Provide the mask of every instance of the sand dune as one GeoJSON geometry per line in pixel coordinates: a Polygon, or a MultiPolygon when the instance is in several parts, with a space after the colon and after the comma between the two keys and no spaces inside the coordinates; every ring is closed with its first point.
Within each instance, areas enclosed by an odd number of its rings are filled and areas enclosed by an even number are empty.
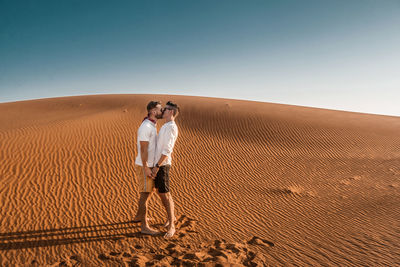
{"type": "MultiPolygon", "coordinates": [[[[0,265],[129,266],[152,264],[207,264],[226,263],[246,265],[288,265],[391,266],[400,265],[400,118],[267,103],[198,97],[154,95],[97,95],[42,99],[0,104],[0,197],[2,205],[0,212],[0,265]],[[172,190],[179,220],[176,238],[165,241],[162,236],[152,237],[142,236],[137,225],[132,222],[137,206],[138,194],[134,166],[136,147],[136,132],[144,115],[147,102],[154,99],[163,101],[174,100],[183,108],[177,122],[180,132],[173,156],[174,164],[171,170],[172,190]]],[[[166,215],[157,196],[150,203],[151,224],[160,229],[166,215]]]]}

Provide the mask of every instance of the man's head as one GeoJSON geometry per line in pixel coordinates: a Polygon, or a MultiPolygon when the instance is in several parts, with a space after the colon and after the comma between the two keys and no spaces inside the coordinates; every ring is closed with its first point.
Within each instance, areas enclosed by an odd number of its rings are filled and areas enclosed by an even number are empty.
{"type": "Polygon", "coordinates": [[[168,101],[162,111],[163,113],[163,118],[168,119],[166,118],[175,119],[177,117],[180,111],[180,109],[178,105],[170,101],[168,101]]]}
{"type": "Polygon", "coordinates": [[[147,106],[148,117],[153,117],[157,119],[161,119],[163,116],[162,111],[161,102],[157,101],[150,101],[147,106]]]}

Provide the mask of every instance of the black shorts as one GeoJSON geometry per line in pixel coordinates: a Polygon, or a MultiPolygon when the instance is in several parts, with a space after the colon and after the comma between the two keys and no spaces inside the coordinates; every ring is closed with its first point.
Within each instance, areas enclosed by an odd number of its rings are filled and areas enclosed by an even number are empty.
{"type": "Polygon", "coordinates": [[[169,172],[171,165],[162,165],[164,166],[160,166],[160,167],[155,178],[155,188],[157,188],[158,192],[161,193],[168,193],[169,191],[169,172]]]}

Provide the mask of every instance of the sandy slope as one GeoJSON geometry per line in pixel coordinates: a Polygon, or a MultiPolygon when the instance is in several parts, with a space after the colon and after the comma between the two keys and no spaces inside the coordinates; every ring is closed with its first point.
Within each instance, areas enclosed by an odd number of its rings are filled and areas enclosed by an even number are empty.
{"type": "MultiPolygon", "coordinates": [[[[265,103],[196,97],[133,95],[98,95],[45,99],[0,104],[0,265],[31,264],[35,265],[60,264],[90,266],[113,266],[158,263],[230,262],[239,264],[282,265],[400,265],[400,118],[265,103]],[[172,185],[179,221],[175,240],[166,241],[161,237],[148,237],[138,234],[138,226],[131,222],[137,207],[138,191],[133,165],[136,151],[136,131],[145,113],[145,104],[154,98],[162,101],[173,100],[181,105],[182,113],[176,121],[181,132],[175,148],[172,174],[172,185]]],[[[165,213],[157,196],[150,202],[152,223],[160,229],[165,213]]]]}

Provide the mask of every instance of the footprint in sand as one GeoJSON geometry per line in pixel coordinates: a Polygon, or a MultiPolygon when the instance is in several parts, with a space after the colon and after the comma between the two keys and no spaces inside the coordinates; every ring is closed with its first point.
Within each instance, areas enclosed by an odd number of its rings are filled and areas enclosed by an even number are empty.
{"type": "MultiPolygon", "coordinates": [[[[67,259],[55,263],[50,265],[46,265],[46,266],[53,267],[65,266],[67,267],[78,266],[80,263],[80,257],[76,255],[72,255],[67,259]]],[[[31,263],[31,266],[42,266],[35,260],[34,259],[31,263]]]]}
{"type": "Polygon", "coordinates": [[[187,234],[198,233],[195,229],[196,228],[197,220],[193,219],[190,218],[185,215],[181,215],[177,220],[175,225],[176,229],[175,238],[174,236],[173,240],[176,240],[176,238],[181,239],[187,236],[187,234]]]}
{"type": "Polygon", "coordinates": [[[258,237],[254,236],[252,239],[247,242],[248,244],[255,245],[262,245],[270,247],[273,247],[274,245],[274,243],[264,239],[262,239],[258,237]]]}
{"type": "MultiPolygon", "coordinates": [[[[180,215],[177,219],[175,224],[176,232],[173,238],[171,239],[175,239],[177,238],[181,239],[185,237],[189,234],[198,233],[195,229],[197,222],[197,220],[193,219],[190,218],[185,215],[180,215]]],[[[136,233],[129,233],[124,235],[125,237],[132,238],[146,238],[157,237],[161,237],[163,236],[162,232],[161,234],[152,236],[143,234],[139,232],[134,232],[136,233]]],[[[163,229],[159,229],[161,232],[165,230],[163,229]]]]}
{"type": "Polygon", "coordinates": [[[245,243],[229,243],[224,240],[216,240],[212,242],[202,243],[200,247],[195,247],[186,241],[170,241],[163,246],[152,249],[135,250],[135,255],[131,256],[130,254],[117,252],[105,254],[101,254],[103,260],[108,260],[112,259],[117,261],[119,260],[130,266],[150,266],[154,265],[161,266],[177,265],[180,266],[185,265],[192,266],[212,264],[254,266],[264,266],[267,264],[266,259],[262,254],[257,252],[254,248],[256,246],[273,247],[274,243],[264,239],[255,236],[245,243]],[[122,255],[123,259],[115,257],[122,255]]]}
{"type": "Polygon", "coordinates": [[[185,215],[183,215],[179,217],[176,222],[176,228],[183,231],[187,231],[189,230],[193,231],[196,225],[197,221],[193,219],[189,218],[185,215]]]}
{"type": "Polygon", "coordinates": [[[311,191],[306,191],[303,187],[295,185],[291,186],[286,187],[288,188],[267,188],[267,193],[271,195],[280,196],[290,197],[291,196],[307,196],[314,197],[318,195],[315,192],[311,191]]]}
{"type": "MultiPolygon", "coordinates": [[[[255,266],[266,266],[266,258],[260,253],[258,253],[256,247],[267,248],[274,247],[274,243],[262,238],[254,236],[246,242],[242,243],[230,243],[223,239],[203,243],[199,246],[184,238],[188,233],[196,232],[196,225],[197,221],[186,216],[182,215],[176,220],[177,238],[166,240],[164,245],[150,248],[146,248],[137,244],[133,244],[128,247],[132,253],[125,252],[128,250],[120,251],[116,250],[106,253],[99,254],[99,259],[105,262],[110,261],[119,262],[129,266],[146,266],[155,265],[159,266],[180,265],[178,266],[187,265],[191,266],[213,264],[255,266]]],[[[134,238],[130,242],[135,243],[134,238]]],[[[160,237],[161,240],[165,240],[160,237]]]]}
{"type": "Polygon", "coordinates": [[[357,181],[361,180],[362,177],[359,175],[355,175],[357,176],[354,176],[347,178],[341,180],[340,183],[346,185],[350,185],[355,181],[357,181]]]}
{"type": "Polygon", "coordinates": [[[98,258],[103,261],[106,261],[111,259],[112,258],[103,253],[102,253],[98,255],[98,258]]]}

